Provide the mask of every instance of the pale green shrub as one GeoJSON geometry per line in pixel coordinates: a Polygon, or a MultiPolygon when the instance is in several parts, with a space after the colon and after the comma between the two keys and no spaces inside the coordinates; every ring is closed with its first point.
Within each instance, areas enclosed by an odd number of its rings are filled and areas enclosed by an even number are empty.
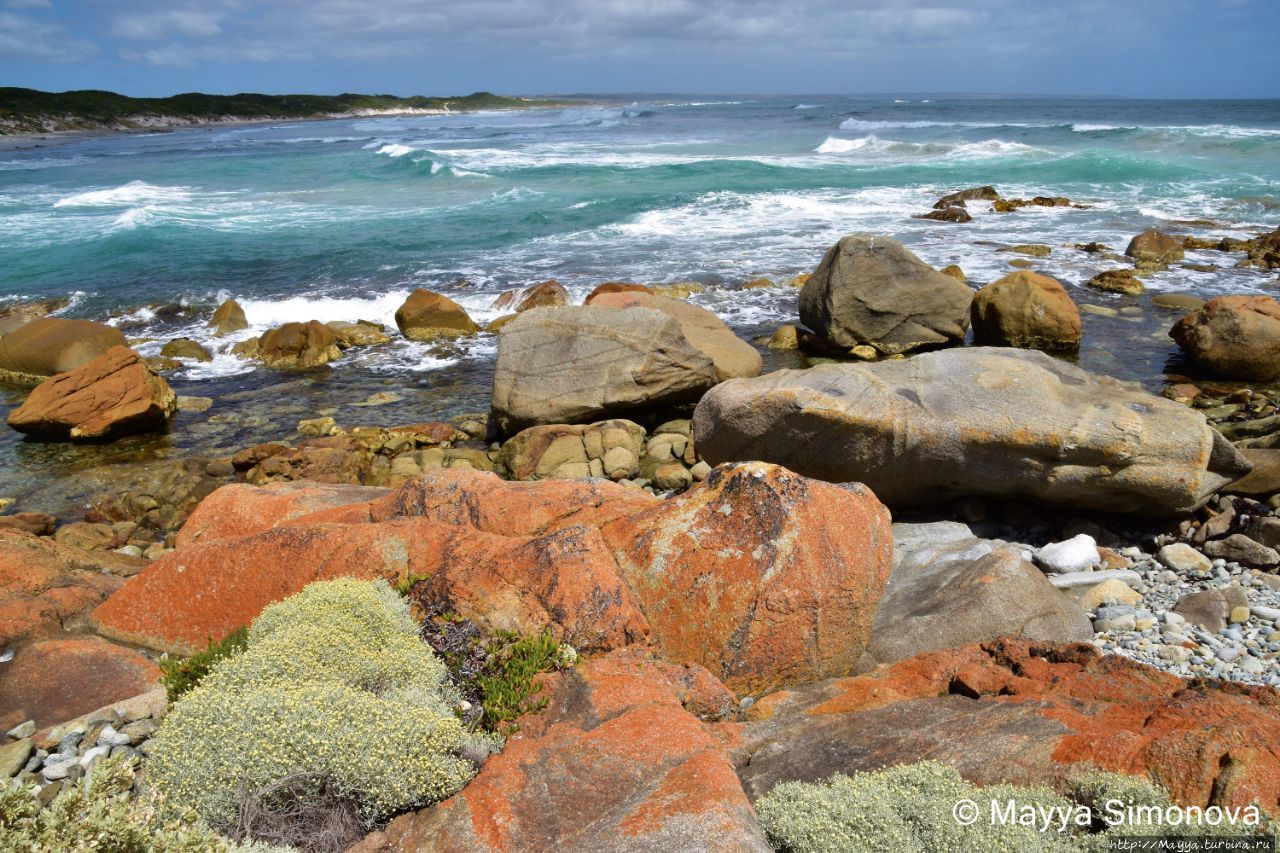
{"type": "Polygon", "coordinates": [[[960,850],[987,853],[999,851],[1030,851],[1088,853],[1108,851],[1111,837],[1143,835],[1241,836],[1253,831],[1275,834],[1276,826],[1264,817],[1258,826],[1201,823],[1191,826],[1121,823],[1110,826],[1106,820],[1108,801],[1164,809],[1173,805],[1166,791],[1144,779],[1096,770],[1066,780],[1061,795],[1048,788],[1001,785],[981,787],[966,782],[953,767],[929,761],[850,776],[836,775],[826,783],[782,783],[754,805],[771,844],[784,853],[856,853],[889,850],[899,853],[931,853],[938,850],[960,850]],[[1055,822],[1047,828],[991,822],[991,800],[1044,809],[1067,809],[1072,817],[1087,807],[1095,822],[1089,827],[1070,822],[1062,833],[1055,822]],[[961,826],[952,809],[962,799],[979,805],[978,819],[970,826],[961,826]]]}
{"type": "Polygon", "coordinates": [[[272,848],[255,844],[241,846],[218,836],[190,812],[174,812],[163,818],[157,796],[134,797],[130,792],[134,773],[132,760],[117,758],[102,759],[84,779],[63,789],[47,808],[40,808],[35,788],[0,787],[0,851],[70,851],[128,853],[281,853],[291,848],[272,848]]]}
{"type": "Polygon", "coordinates": [[[148,781],[170,801],[191,805],[210,825],[230,833],[237,825],[242,805],[262,790],[284,779],[303,779],[354,804],[365,823],[372,824],[392,814],[443,799],[460,789],[476,771],[466,754],[483,756],[497,747],[493,739],[469,733],[453,713],[443,665],[419,639],[407,605],[386,583],[344,579],[314,584],[294,596],[267,608],[252,625],[247,650],[218,663],[199,685],[173,706],[155,737],[147,767],[148,781]]]}

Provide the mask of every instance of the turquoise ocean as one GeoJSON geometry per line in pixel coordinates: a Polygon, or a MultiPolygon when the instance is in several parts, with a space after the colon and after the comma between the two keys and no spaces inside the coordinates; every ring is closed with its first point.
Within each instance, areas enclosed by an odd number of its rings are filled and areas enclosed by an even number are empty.
{"type": "MultiPolygon", "coordinates": [[[[600,281],[701,282],[708,288],[692,300],[716,312],[748,340],[797,319],[797,291],[780,282],[815,267],[825,249],[842,235],[864,231],[894,236],[934,266],[958,263],[977,287],[1011,271],[1003,246],[1038,242],[1054,249],[1034,267],[1063,281],[1077,301],[1115,309],[1113,316],[1086,314],[1081,366],[1158,387],[1180,361],[1166,330],[1178,316],[1149,305],[1155,293],[1280,293],[1275,272],[1233,268],[1238,255],[1190,251],[1188,263],[1147,278],[1148,294],[1135,298],[1096,293],[1082,286],[1094,273],[1120,264],[1069,246],[1098,240],[1120,253],[1132,235],[1152,227],[1180,234],[1247,237],[1280,224],[1280,101],[1185,101],[807,97],[801,98],[681,98],[523,111],[297,122],[95,137],[29,150],[0,150],[0,300],[72,296],[62,315],[114,322],[149,356],[171,337],[192,336],[218,351],[210,364],[191,364],[168,377],[179,394],[213,397],[209,412],[180,415],[169,435],[79,448],[30,442],[9,431],[0,436],[0,496],[16,496],[22,508],[66,512],[134,464],[213,454],[260,441],[291,438],[298,419],[328,411],[343,425],[401,423],[486,410],[496,339],[488,334],[447,347],[406,342],[350,351],[327,368],[303,374],[280,373],[240,360],[226,351],[235,342],[289,320],[376,320],[394,327],[393,312],[415,287],[446,292],[482,323],[501,314],[491,304],[499,292],[555,277],[579,299],[600,281]],[[943,193],[993,183],[1004,196],[1065,195],[1089,208],[1034,208],[998,215],[971,202],[972,223],[948,224],[913,219],[943,193]],[[217,341],[203,327],[213,306],[229,296],[243,304],[252,329],[217,341]],[[392,390],[404,398],[393,406],[352,407],[373,392],[392,390]],[[740,284],[763,276],[780,281],[776,288],[741,290],[740,284]]],[[[0,415],[26,393],[13,387],[0,393],[0,415]]],[[[795,365],[792,355],[768,354],[769,368],[795,365]]]]}

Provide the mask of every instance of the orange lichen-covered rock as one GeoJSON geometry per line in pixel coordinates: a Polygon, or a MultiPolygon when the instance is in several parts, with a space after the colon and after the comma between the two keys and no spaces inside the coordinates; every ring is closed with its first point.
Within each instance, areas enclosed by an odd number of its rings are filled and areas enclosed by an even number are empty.
{"type": "Polygon", "coordinates": [[[83,614],[104,600],[124,583],[123,577],[112,572],[133,573],[143,561],[110,553],[91,553],[59,544],[49,538],[41,538],[17,531],[0,530],[0,648],[30,637],[37,637],[61,631],[70,626],[83,614]]]}
{"type": "MultiPolygon", "coordinates": [[[[363,508],[363,520],[368,520],[368,503],[387,494],[387,489],[339,484],[325,484],[306,481],[289,481],[257,487],[240,484],[231,484],[218,489],[204,499],[191,514],[178,534],[175,545],[180,548],[202,542],[232,539],[261,532],[300,517],[326,510],[334,510],[355,506],[363,508]]],[[[351,520],[360,520],[357,508],[351,520]]],[[[331,516],[325,520],[342,520],[331,516]]]]}
{"type": "Polygon", "coordinates": [[[171,387],[132,350],[123,346],[116,346],[81,367],[49,378],[34,389],[23,403],[8,415],[8,425],[21,432],[46,437],[80,439],[97,439],[134,431],[163,428],[176,410],[177,398],[171,387]]]}
{"type": "Polygon", "coordinates": [[[240,538],[208,541],[181,548],[156,560],[91,615],[96,626],[105,635],[162,650],[189,653],[249,622],[266,606],[295,593],[313,581],[343,577],[400,579],[428,576],[431,600],[487,627],[533,634],[550,627],[557,638],[585,650],[611,648],[646,638],[648,629],[597,531],[576,526],[540,537],[504,536],[420,518],[400,518],[378,524],[292,523],[240,538]]]}
{"type": "Polygon", "coordinates": [[[535,717],[522,719],[523,728],[462,792],[434,807],[398,818],[353,849],[363,852],[435,850],[502,851],[599,850],[622,851],[689,850],[766,851],[770,850],[731,763],[713,733],[681,704],[679,687],[669,680],[669,668],[632,648],[590,662],[551,682],[545,691],[550,705],[535,717]]]}
{"type": "Polygon", "coordinates": [[[775,465],[750,463],[716,468],[706,481],[682,495],[607,525],[603,530],[665,654],[672,660],[699,662],[736,690],[748,692],[850,672],[864,647],[891,568],[893,544],[888,511],[867,488],[857,484],[829,484],[804,478],[775,465]]]}
{"type": "Polygon", "coordinates": [[[121,647],[94,635],[37,641],[19,648],[13,660],[0,668],[0,728],[9,728],[29,719],[34,720],[38,728],[70,719],[108,704],[143,693],[155,684],[161,674],[155,663],[133,650],[121,647]]]}
{"type": "Polygon", "coordinates": [[[1004,639],[950,650],[925,653],[857,677],[824,681],[760,700],[769,711],[746,725],[736,753],[746,789],[756,798],[782,781],[822,779],[832,775],[930,759],[950,763],[974,783],[1048,783],[1090,766],[1153,779],[1182,804],[1243,807],[1255,801],[1273,812],[1280,808],[1280,691],[1224,682],[1187,682],[1154,668],[1080,644],[1059,645],[1004,639]]]}

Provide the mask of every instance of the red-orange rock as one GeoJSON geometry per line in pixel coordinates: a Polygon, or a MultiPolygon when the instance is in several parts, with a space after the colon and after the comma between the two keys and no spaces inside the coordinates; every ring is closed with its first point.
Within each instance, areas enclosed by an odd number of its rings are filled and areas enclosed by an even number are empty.
{"type": "Polygon", "coordinates": [[[1196,362],[1222,375],[1244,379],[1267,380],[1280,378],[1280,302],[1268,296],[1226,296],[1212,299],[1196,311],[1184,317],[1174,325],[1169,334],[1196,362]]]}
{"type": "Polygon", "coordinates": [[[854,678],[834,679],[763,698],[735,749],[743,780],[754,799],[784,780],[820,780],[837,771],[846,773],[929,759],[950,763],[974,783],[1047,783],[1090,766],[1154,779],[1183,804],[1244,806],[1255,800],[1274,812],[1280,805],[1280,691],[1224,682],[1187,682],[1145,665],[1080,644],[1055,645],[1006,639],[944,651],[925,653],[854,678]]]}
{"type": "Polygon", "coordinates": [[[680,703],[680,689],[668,680],[666,668],[633,649],[586,663],[548,686],[549,707],[534,718],[523,718],[523,728],[462,792],[436,806],[398,819],[353,849],[361,852],[430,850],[505,851],[597,850],[624,851],[687,850],[769,851],[753,810],[716,736],[680,703]]]}
{"type": "Polygon", "coordinates": [[[595,287],[584,300],[584,304],[589,305],[598,297],[605,294],[616,293],[635,292],[653,294],[653,289],[643,284],[616,282],[606,282],[595,287]]]}
{"type": "Polygon", "coordinates": [[[133,350],[117,345],[81,367],[49,378],[34,389],[23,403],[8,415],[8,425],[21,432],[46,437],[80,439],[96,439],[128,432],[163,428],[176,409],[176,396],[165,380],[152,370],[133,350]]]}
{"type": "Polygon", "coordinates": [[[104,600],[124,583],[124,578],[111,572],[132,573],[143,561],[115,554],[90,553],[59,544],[48,538],[39,538],[19,531],[0,530],[0,648],[27,638],[44,636],[74,625],[80,616],[104,600]]]}
{"type": "MultiPolygon", "coordinates": [[[[206,497],[191,514],[178,534],[175,545],[180,548],[203,542],[233,539],[261,532],[299,517],[322,511],[367,504],[388,494],[386,489],[338,484],[320,484],[307,481],[274,483],[259,487],[237,484],[223,486],[206,497]]],[[[347,518],[330,516],[325,519],[330,521],[353,520],[369,520],[368,508],[363,506],[363,517],[358,508],[347,518]]]]}
{"type": "Polygon", "coordinates": [[[751,693],[782,685],[851,672],[864,647],[891,568],[893,544],[888,510],[861,484],[829,484],[801,477],[773,464],[750,463],[717,467],[705,481],[682,495],[607,525],[603,531],[667,658],[700,663],[737,691],[751,693]]]}
{"type": "Polygon", "coordinates": [[[20,647],[12,661],[0,668],[0,728],[8,728],[32,718],[39,728],[70,719],[103,706],[144,692],[154,685],[161,674],[154,662],[134,651],[93,636],[43,640],[20,647]]]}

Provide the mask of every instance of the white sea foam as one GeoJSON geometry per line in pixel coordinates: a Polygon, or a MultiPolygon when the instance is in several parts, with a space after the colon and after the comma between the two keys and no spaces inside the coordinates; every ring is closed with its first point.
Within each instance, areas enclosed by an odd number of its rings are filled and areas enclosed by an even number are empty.
{"type": "Polygon", "coordinates": [[[384,144],[377,149],[377,153],[386,155],[393,158],[397,158],[412,154],[420,150],[408,145],[396,143],[384,144]]]}
{"type": "Polygon", "coordinates": [[[962,160],[1015,156],[1036,156],[1050,154],[1046,150],[1016,142],[994,139],[963,143],[946,143],[936,142],[922,143],[888,140],[883,140],[874,135],[852,139],[829,137],[815,149],[815,153],[831,155],[860,154],[870,156],[908,160],[931,159],[962,160]]]}
{"type": "Polygon", "coordinates": [[[75,207],[121,206],[132,206],[189,200],[193,194],[193,189],[183,186],[163,186],[153,185],[140,180],[136,180],[119,187],[84,192],[60,199],[53,204],[54,208],[75,207]]]}
{"type": "Polygon", "coordinates": [[[801,110],[807,110],[818,109],[823,105],[817,104],[800,103],[795,105],[792,109],[801,110]]]}
{"type": "Polygon", "coordinates": [[[1122,128],[1117,126],[1101,124],[1074,123],[1070,126],[1073,132],[1081,133],[1100,132],[1117,130],[1122,128]]]}

